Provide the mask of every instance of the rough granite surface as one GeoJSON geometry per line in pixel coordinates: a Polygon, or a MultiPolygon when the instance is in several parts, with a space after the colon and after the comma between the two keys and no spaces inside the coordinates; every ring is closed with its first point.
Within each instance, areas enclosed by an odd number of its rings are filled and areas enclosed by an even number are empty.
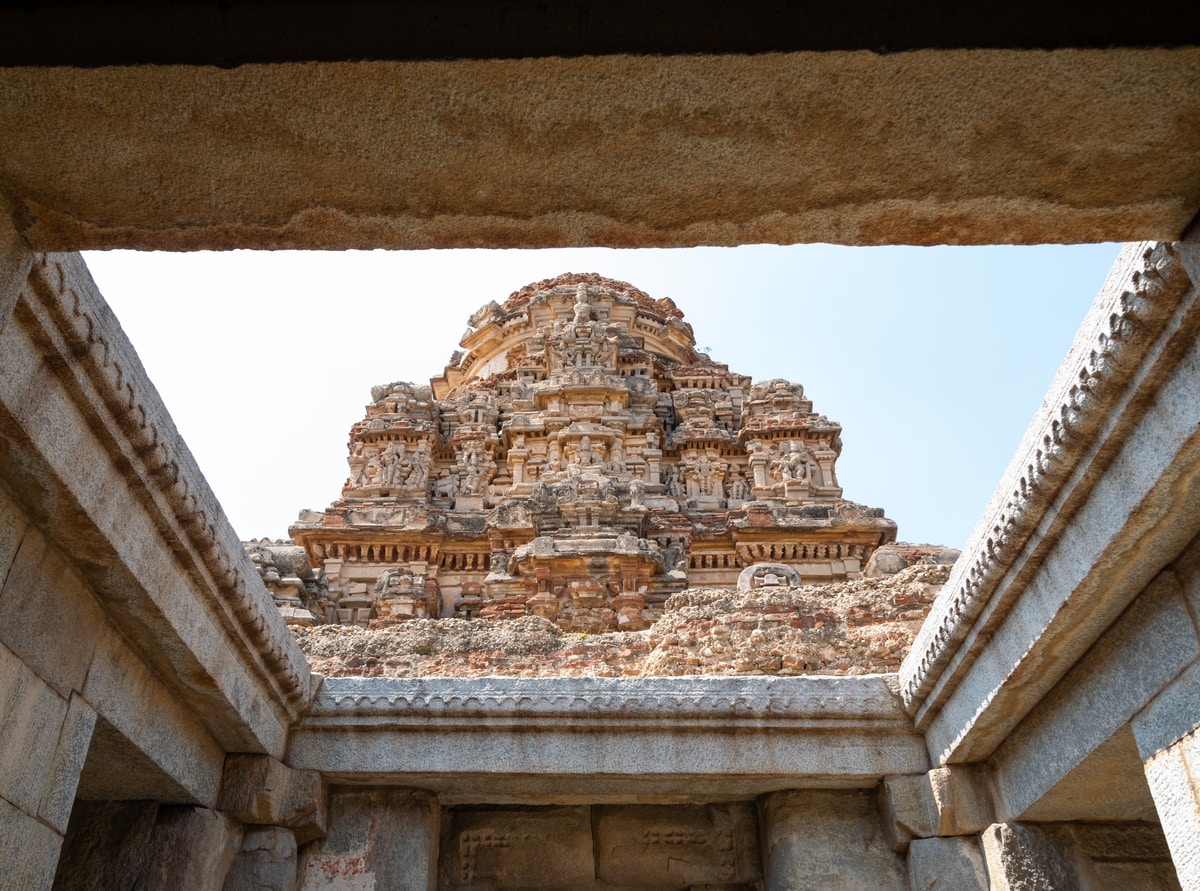
{"type": "Polygon", "coordinates": [[[434,676],[473,677],[496,675],[528,677],[583,676],[632,677],[695,675],[858,675],[896,671],[933,601],[952,567],[918,563],[890,577],[811,586],[734,591],[723,589],[691,589],[671,596],[662,617],[646,630],[592,635],[567,634],[546,619],[530,616],[498,622],[456,619],[420,619],[377,631],[342,624],[292,629],[313,670],[327,676],[404,677],[434,676]]]}

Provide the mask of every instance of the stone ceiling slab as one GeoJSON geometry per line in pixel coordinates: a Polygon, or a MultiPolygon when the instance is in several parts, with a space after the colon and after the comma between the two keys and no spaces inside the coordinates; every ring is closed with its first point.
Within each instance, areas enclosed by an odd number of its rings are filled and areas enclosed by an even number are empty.
{"type": "Polygon", "coordinates": [[[722,245],[821,241],[847,244],[1028,243],[1178,238],[1200,207],[1200,173],[1193,156],[1200,139],[1200,49],[1053,50],[926,50],[886,55],[866,51],[715,56],[612,56],[475,61],[432,61],[247,65],[235,67],[0,68],[0,192],[13,201],[18,228],[34,249],[373,248],[722,245]]]}

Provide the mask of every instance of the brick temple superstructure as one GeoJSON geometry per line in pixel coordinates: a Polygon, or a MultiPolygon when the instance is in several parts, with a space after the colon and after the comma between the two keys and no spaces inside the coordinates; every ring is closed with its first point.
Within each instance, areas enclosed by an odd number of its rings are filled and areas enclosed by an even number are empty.
{"type": "Polygon", "coordinates": [[[417,617],[504,617],[538,614],[572,631],[637,630],[655,620],[667,596],[686,587],[837,581],[857,578],[874,549],[895,539],[896,527],[880,510],[844,500],[836,473],[842,428],[814,410],[801,385],[780,379],[757,383],[698,352],[692,329],[670,298],[654,299],[631,285],[594,274],[566,274],[529,285],[477,311],[448,367],[427,386],[399,383],[375,387],[364,418],[350,432],[350,473],[339,500],[323,513],[305,511],[290,532],[329,581],[321,621],[377,625],[417,617]]]}

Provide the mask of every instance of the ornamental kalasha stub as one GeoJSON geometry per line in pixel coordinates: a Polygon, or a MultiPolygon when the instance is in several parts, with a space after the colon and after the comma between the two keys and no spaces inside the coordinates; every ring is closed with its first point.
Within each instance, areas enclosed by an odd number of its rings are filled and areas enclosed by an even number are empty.
{"type": "Polygon", "coordinates": [[[655,299],[626,283],[591,274],[568,274],[526,286],[500,304],[492,301],[475,313],[448,367],[426,387],[399,382],[374,388],[366,416],[350,430],[350,474],[339,500],[322,513],[305,510],[289,532],[327,578],[329,598],[317,620],[378,626],[419,617],[499,618],[534,614],[572,631],[637,630],[654,621],[669,594],[690,587],[807,583],[856,578],[875,547],[895,539],[896,526],[882,511],[843,500],[835,471],[842,427],[814,412],[800,385],[779,379],[756,384],[697,351],[692,330],[670,298],[655,299]]]}

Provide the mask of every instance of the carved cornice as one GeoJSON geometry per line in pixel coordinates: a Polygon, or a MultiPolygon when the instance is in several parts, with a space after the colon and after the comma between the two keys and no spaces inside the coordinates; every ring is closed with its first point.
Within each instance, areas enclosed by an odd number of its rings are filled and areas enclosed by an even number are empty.
{"type": "Polygon", "coordinates": [[[211,597],[210,607],[251,664],[258,663],[265,669],[265,678],[293,714],[309,696],[310,669],[263,584],[123,331],[97,289],[78,254],[48,254],[39,256],[30,273],[29,285],[51,318],[61,342],[55,345],[72,369],[89,384],[126,442],[105,441],[116,465],[129,466],[151,498],[142,500],[157,511],[159,527],[177,538],[177,553],[188,554],[210,581],[195,586],[211,597]]]}
{"type": "Polygon", "coordinates": [[[660,722],[740,725],[822,723],[909,727],[909,719],[900,706],[894,675],[858,677],[612,678],[325,678],[301,721],[308,726],[402,722],[406,719],[485,721],[511,719],[522,723],[546,721],[551,727],[569,723],[660,722]]]}
{"type": "Polygon", "coordinates": [[[1034,537],[1049,512],[1056,510],[1075,469],[1095,445],[1095,439],[1133,382],[1149,346],[1162,334],[1191,282],[1174,245],[1145,243],[1127,246],[1083,324],[1017,454],[934,605],[900,671],[901,694],[907,712],[917,714],[970,633],[974,623],[998,592],[1009,572],[1034,537]]]}

